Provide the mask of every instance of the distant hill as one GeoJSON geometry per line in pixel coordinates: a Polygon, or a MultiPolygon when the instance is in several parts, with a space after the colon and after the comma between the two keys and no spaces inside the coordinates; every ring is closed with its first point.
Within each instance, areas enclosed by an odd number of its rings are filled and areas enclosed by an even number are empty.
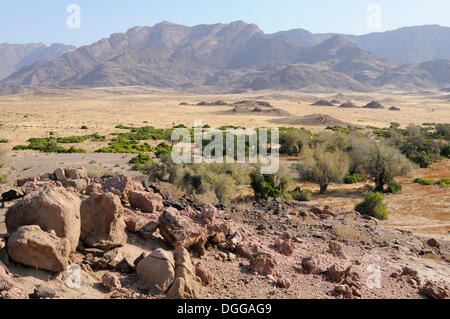
{"type": "Polygon", "coordinates": [[[10,44],[4,43],[0,45],[0,80],[21,69],[23,66],[30,65],[38,61],[45,60],[52,60],[61,56],[70,51],[77,49],[73,46],[70,46],[57,43],[47,46],[41,43],[25,44],[10,44]]]}
{"type": "MultiPolygon", "coordinates": [[[[176,88],[195,88],[207,86],[217,91],[238,91],[244,89],[264,89],[345,90],[364,91],[383,86],[395,88],[444,88],[450,85],[448,66],[450,61],[443,59],[405,65],[397,64],[357,45],[357,37],[332,34],[315,35],[300,29],[269,35],[264,34],[256,25],[239,21],[227,24],[201,25],[190,27],[164,22],[151,27],[135,27],[124,33],[119,33],[51,59],[50,54],[37,53],[36,48],[14,65],[23,67],[0,82],[0,90],[4,93],[16,92],[24,88],[56,87],[60,88],[141,85],[176,88]],[[38,59],[33,65],[29,62],[38,59]]],[[[54,47],[53,52],[63,52],[65,47],[54,47]]]]}

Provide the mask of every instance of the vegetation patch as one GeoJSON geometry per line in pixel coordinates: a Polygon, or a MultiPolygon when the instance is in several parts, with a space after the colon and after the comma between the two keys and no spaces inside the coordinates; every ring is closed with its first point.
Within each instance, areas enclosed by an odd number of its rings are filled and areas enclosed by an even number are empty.
{"type": "Polygon", "coordinates": [[[370,193],[370,192],[365,195],[364,201],[360,203],[355,206],[355,210],[364,215],[368,215],[378,219],[383,220],[388,219],[389,214],[388,213],[387,206],[384,202],[384,196],[380,193],[370,193]]]}

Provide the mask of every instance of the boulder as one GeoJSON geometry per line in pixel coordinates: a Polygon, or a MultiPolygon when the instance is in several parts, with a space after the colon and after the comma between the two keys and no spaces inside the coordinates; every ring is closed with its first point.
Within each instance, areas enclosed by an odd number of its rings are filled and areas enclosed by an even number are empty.
{"type": "Polygon", "coordinates": [[[430,281],[429,281],[420,289],[420,293],[425,296],[432,299],[444,299],[448,297],[449,296],[447,292],[444,288],[439,287],[435,284],[430,281]]]}
{"type": "Polygon", "coordinates": [[[174,252],[175,266],[175,281],[174,283],[168,292],[168,298],[177,299],[196,299],[200,298],[201,281],[196,277],[196,270],[192,262],[189,254],[186,249],[181,247],[177,247],[174,252]],[[181,281],[178,279],[182,279],[181,281]]]}
{"type": "Polygon", "coordinates": [[[81,238],[86,245],[90,247],[105,249],[111,249],[117,247],[122,246],[126,243],[127,237],[125,230],[125,224],[123,218],[123,207],[119,198],[119,197],[111,193],[102,193],[100,194],[94,194],[82,202],[80,210],[81,216],[81,238]]]}
{"type": "Polygon", "coordinates": [[[137,275],[145,287],[151,289],[155,289],[159,292],[166,292],[173,282],[175,278],[175,262],[173,253],[162,249],[156,249],[148,256],[138,262],[136,269],[137,275]]]}
{"type": "Polygon", "coordinates": [[[54,171],[54,174],[56,178],[56,180],[61,182],[66,180],[66,175],[64,169],[60,168],[59,168],[54,171]]]}
{"type": "Polygon", "coordinates": [[[156,232],[159,226],[159,223],[152,221],[144,225],[139,231],[139,236],[144,239],[148,239],[152,237],[155,232],[156,232]]]}
{"type": "Polygon", "coordinates": [[[302,267],[305,272],[309,274],[320,274],[326,272],[329,268],[326,262],[327,258],[323,256],[312,256],[310,257],[306,257],[302,259],[302,267]]]}
{"type": "Polygon", "coordinates": [[[129,203],[132,207],[137,208],[149,213],[154,213],[160,211],[162,211],[164,207],[162,195],[153,193],[149,192],[131,190],[128,194],[129,203]]]}
{"type": "Polygon", "coordinates": [[[79,241],[81,225],[80,218],[80,205],[81,201],[78,196],[60,187],[52,187],[41,192],[29,195],[8,209],[5,216],[5,221],[9,235],[14,232],[21,226],[28,225],[38,225],[42,230],[47,231],[53,230],[59,238],[68,238],[70,242],[71,251],[75,251],[79,241]]]}
{"type": "Polygon", "coordinates": [[[107,192],[111,192],[119,196],[122,201],[127,204],[130,202],[128,196],[130,191],[144,191],[142,185],[137,184],[130,178],[124,175],[115,175],[104,180],[104,184],[103,189],[107,192]]]}
{"type": "Polygon", "coordinates": [[[332,282],[337,283],[341,283],[348,274],[349,274],[351,269],[351,264],[337,263],[329,267],[327,271],[327,276],[332,282]]]}
{"type": "Polygon", "coordinates": [[[293,253],[293,247],[288,241],[280,239],[277,239],[274,244],[275,248],[276,246],[279,252],[280,253],[286,256],[291,256],[293,253]]]}
{"type": "Polygon", "coordinates": [[[147,224],[147,220],[139,216],[135,216],[127,215],[124,220],[126,225],[126,229],[131,232],[133,233],[137,233],[147,224]]]}
{"type": "Polygon", "coordinates": [[[0,292],[0,299],[10,300],[15,299],[24,299],[24,295],[22,290],[14,287],[9,290],[7,290],[0,292]]]}
{"type": "Polygon", "coordinates": [[[89,182],[89,179],[86,168],[81,167],[79,168],[67,168],[64,170],[66,178],[69,179],[76,180],[83,179],[89,182]]]}
{"type": "Polygon", "coordinates": [[[102,187],[102,185],[98,183],[92,182],[94,183],[89,184],[86,189],[85,191],[87,195],[91,195],[95,193],[99,193],[101,191],[102,187]]]}
{"type": "Polygon", "coordinates": [[[427,241],[427,245],[433,248],[438,248],[438,249],[440,248],[440,244],[439,241],[433,238],[432,238],[427,241]]]}
{"type": "Polygon", "coordinates": [[[76,179],[74,180],[67,180],[62,182],[63,187],[67,188],[71,187],[75,189],[78,192],[83,192],[87,189],[88,185],[88,181],[84,179],[76,179]]]}
{"type": "Polygon", "coordinates": [[[276,273],[276,262],[275,260],[270,254],[266,253],[258,253],[250,262],[250,266],[252,271],[257,273],[261,275],[275,275],[276,273]]]}
{"type": "Polygon", "coordinates": [[[170,208],[165,210],[163,214],[159,218],[159,227],[161,235],[170,243],[175,247],[179,247],[188,248],[199,243],[206,243],[207,235],[206,230],[189,218],[182,215],[176,209],[170,208]]]}
{"type": "Polygon", "coordinates": [[[69,256],[71,252],[70,240],[66,238],[61,238],[50,232],[46,232],[36,225],[31,226],[23,226],[17,229],[9,238],[7,247],[9,256],[15,261],[31,267],[33,267],[54,272],[61,272],[65,270],[68,265],[69,256]]]}

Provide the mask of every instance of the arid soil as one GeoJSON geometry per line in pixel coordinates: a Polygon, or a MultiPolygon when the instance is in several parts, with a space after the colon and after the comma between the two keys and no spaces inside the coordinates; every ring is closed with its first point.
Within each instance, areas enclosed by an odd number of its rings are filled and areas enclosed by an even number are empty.
{"type": "MultiPolygon", "coordinates": [[[[39,286],[36,293],[42,298],[242,298],[403,298],[448,297],[450,268],[450,245],[448,241],[415,236],[412,232],[384,226],[372,218],[366,218],[351,210],[293,202],[257,201],[247,205],[207,207],[186,196],[180,197],[166,184],[146,184],[123,177],[89,179],[89,185],[81,181],[86,179],[86,170],[69,169],[79,173],[70,175],[66,169],[65,177],[61,170],[49,175],[41,175],[39,181],[19,182],[29,198],[36,198],[36,211],[40,210],[39,201],[46,196],[53,196],[60,207],[70,207],[73,203],[61,199],[57,193],[71,193],[81,198],[84,202],[112,191],[126,208],[109,222],[117,224],[123,218],[126,222],[126,241],[117,248],[92,249],[87,247],[83,227],[98,227],[99,234],[106,220],[86,226],[83,203],[81,207],[82,239],[76,250],[69,255],[69,264],[79,266],[81,270],[81,286],[69,289],[67,280],[71,274],[66,272],[53,273],[33,267],[28,267],[8,256],[12,251],[2,247],[12,245],[16,235],[6,234],[5,215],[6,210],[20,212],[27,204],[19,199],[6,203],[6,208],[0,211],[0,235],[3,245],[0,249],[1,265],[8,273],[2,275],[7,288],[1,292],[3,297],[25,298],[39,286]],[[174,288],[176,282],[167,285],[168,290],[156,291],[148,286],[156,276],[164,277],[171,263],[145,269],[145,263],[166,260],[150,256],[161,249],[172,255],[174,247],[186,247],[182,271],[174,273],[184,278],[181,288],[174,288]],[[60,185],[59,179],[66,188],[66,192],[60,185]]],[[[32,245],[35,257],[49,252],[32,245]]],[[[98,206],[97,214],[106,214],[105,205],[90,203],[98,206]]],[[[117,240],[117,234],[109,233],[108,242],[117,240]]],[[[174,255],[180,254],[180,248],[176,248],[174,255]]],[[[113,233],[125,231],[119,228],[113,233]]]]}

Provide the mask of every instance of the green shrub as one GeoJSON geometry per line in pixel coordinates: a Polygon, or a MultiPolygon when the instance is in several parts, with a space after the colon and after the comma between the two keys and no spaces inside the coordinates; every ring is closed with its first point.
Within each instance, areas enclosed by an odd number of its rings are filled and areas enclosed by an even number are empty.
{"type": "Polygon", "coordinates": [[[86,130],[89,128],[85,125],[84,125],[82,126],[81,127],[82,130],[86,130]]]}
{"type": "Polygon", "coordinates": [[[444,179],[440,179],[434,184],[442,187],[450,187],[450,178],[442,178],[444,179]]]}
{"type": "Polygon", "coordinates": [[[270,198],[286,198],[288,193],[287,194],[287,189],[291,181],[287,176],[279,173],[272,175],[262,175],[259,169],[254,169],[250,174],[250,185],[253,189],[255,198],[267,199],[270,198]]]}
{"type": "Polygon", "coordinates": [[[450,158],[450,144],[441,144],[440,147],[440,154],[441,156],[446,158],[450,158]]]}
{"type": "Polygon", "coordinates": [[[435,180],[433,179],[420,178],[416,178],[414,181],[414,183],[416,183],[427,186],[433,185],[435,184],[435,180]]]}
{"type": "Polygon", "coordinates": [[[310,190],[306,189],[302,189],[299,187],[296,188],[290,192],[290,194],[294,200],[303,202],[307,202],[311,200],[312,199],[312,195],[310,190]]]}
{"type": "Polygon", "coordinates": [[[129,164],[131,164],[133,169],[136,171],[142,170],[141,169],[143,164],[149,163],[153,163],[154,162],[153,158],[148,155],[140,153],[139,155],[133,158],[129,161],[129,164]]]}
{"type": "Polygon", "coordinates": [[[358,173],[353,173],[355,174],[347,174],[344,178],[344,183],[347,184],[352,184],[359,183],[364,181],[364,177],[363,175],[358,173]]]}
{"type": "Polygon", "coordinates": [[[394,194],[401,193],[402,189],[402,185],[398,183],[394,180],[391,180],[388,184],[388,186],[386,192],[394,194]]]}
{"type": "Polygon", "coordinates": [[[1,143],[5,144],[9,142],[8,139],[3,139],[5,138],[1,139],[0,138],[0,143],[1,143]]]}
{"type": "Polygon", "coordinates": [[[388,219],[389,214],[388,213],[387,206],[384,202],[384,198],[382,194],[377,192],[378,193],[366,193],[364,201],[360,203],[355,206],[355,210],[362,214],[371,216],[376,218],[382,220],[388,219]]]}

